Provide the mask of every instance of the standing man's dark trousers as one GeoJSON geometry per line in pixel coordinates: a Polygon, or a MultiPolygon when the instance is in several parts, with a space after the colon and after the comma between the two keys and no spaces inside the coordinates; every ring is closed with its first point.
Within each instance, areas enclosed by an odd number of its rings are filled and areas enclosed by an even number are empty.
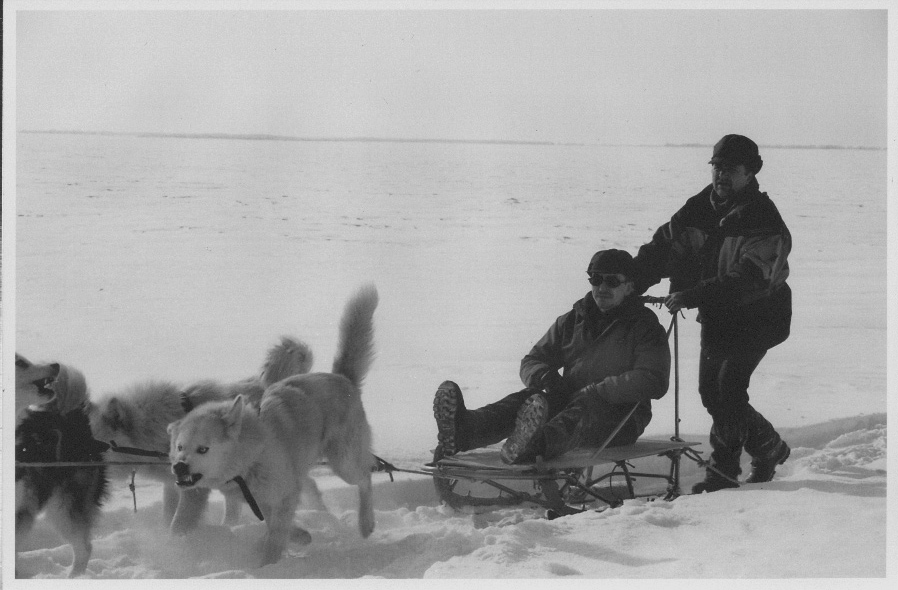
{"type": "Polygon", "coordinates": [[[748,388],[752,374],[766,354],[766,349],[731,345],[710,345],[703,341],[699,369],[699,391],[703,404],[713,419],[710,435],[710,444],[712,448],[711,462],[714,467],[735,480],[741,472],[740,460],[743,449],[754,458],[767,457],[781,442],[781,438],[770,423],[749,404],[748,388]]]}

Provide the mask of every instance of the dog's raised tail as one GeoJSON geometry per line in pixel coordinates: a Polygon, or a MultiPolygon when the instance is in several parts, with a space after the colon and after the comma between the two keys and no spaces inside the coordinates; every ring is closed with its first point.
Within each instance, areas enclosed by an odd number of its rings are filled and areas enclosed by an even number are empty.
{"type": "Polygon", "coordinates": [[[338,346],[332,369],[333,373],[340,374],[346,377],[354,384],[360,387],[373,361],[374,355],[374,337],[373,314],[378,304],[378,293],[374,285],[365,285],[356,292],[346,305],[340,324],[338,346]]]}

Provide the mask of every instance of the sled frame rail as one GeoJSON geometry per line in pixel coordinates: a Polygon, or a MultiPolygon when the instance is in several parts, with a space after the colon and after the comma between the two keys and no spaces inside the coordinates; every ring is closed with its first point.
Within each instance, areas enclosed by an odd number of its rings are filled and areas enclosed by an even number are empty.
{"type": "Polygon", "coordinates": [[[580,449],[551,461],[522,466],[500,466],[497,449],[481,449],[470,460],[464,455],[446,458],[435,456],[435,461],[428,466],[434,478],[435,486],[442,500],[455,509],[467,506],[505,506],[531,503],[547,509],[550,518],[583,512],[586,505],[598,500],[612,507],[618,507],[626,499],[641,497],[659,497],[657,493],[638,495],[635,488],[636,480],[642,478],[660,479],[666,482],[666,490],[660,497],[668,501],[680,496],[677,460],[699,443],[680,441],[641,440],[632,445],[602,449],[580,449]],[[633,459],[663,456],[671,460],[668,473],[633,471],[629,463],[633,459]],[[490,497],[456,494],[454,489],[460,480],[484,484],[499,491],[499,496],[490,497]],[[624,477],[627,493],[623,498],[596,488],[600,483],[615,477],[624,477]],[[504,481],[532,481],[535,487],[532,492],[514,489],[500,482],[504,481]],[[611,466],[597,477],[592,478],[594,467],[611,466]],[[576,489],[583,499],[571,501],[570,496],[576,489]]]}

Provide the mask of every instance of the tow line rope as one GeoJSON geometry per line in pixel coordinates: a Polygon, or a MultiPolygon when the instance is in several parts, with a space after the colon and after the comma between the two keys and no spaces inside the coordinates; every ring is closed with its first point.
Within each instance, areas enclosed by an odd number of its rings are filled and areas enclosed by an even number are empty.
{"type": "MultiPolygon", "coordinates": [[[[247,503],[256,517],[261,521],[264,521],[264,517],[247,484],[242,476],[238,475],[231,480],[238,485],[247,503]]],[[[110,441],[109,446],[115,452],[160,458],[168,458],[168,453],[129,447],[121,447],[116,445],[114,441],[110,441]]],[[[133,495],[135,493],[133,481],[134,474],[132,471],[132,482],[130,486],[133,495]]],[[[135,512],[136,510],[136,494],[135,496],[135,512]]],[[[154,464],[158,464],[162,462],[155,462],[154,464]]]]}
{"type": "Polygon", "coordinates": [[[434,474],[430,472],[421,470],[414,470],[399,468],[379,457],[375,455],[374,456],[377,465],[371,470],[375,472],[384,472],[390,477],[390,481],[394,482],[393,472],[407,473],[432,477],[434,474]]]}
{"type": "MultiPolygon", "coordinates": [[[[18,462],[14,462],[16,468],[86,468],[90,467],[97,468],[109,466],[161,465],[167,464],[167,462],[157,461],[89,461],[67,462],[18,462]]],[[[169,454],[160,452],[130,447],[122,447],[117,445],[115,441],[105,442],[93,439],[94,443],[101,448],[100,453],[110,450],[119,453],[158,458],[167,458],[169,454]]],[[[134,512],[137,512],[136,488],[135,483],[136,470],[132,469],[130,482],[128,487],[132,494],[134,508],[134,512]]]]}
{"type": "MultiPolygon", "coordinates": [[[[15,468],[76,468],[135,465],[163,465],[168,463],[161,461],[79,461],[75,462],[15,462],[15,468]]],[[[106,443],[102,441],[94,441],[105,448],[101,452],[110,450],[114,452],[155,458],[159,459],[168,458],[168,453],[137,448],[119,446],[113,441],[106,443]]],[[[238,475],[231,480],[238,485],[247,503],[255,515],[260,521],[264,521],[264,517],[244,478],[238,475]]],[[[394,481],[393,472],[401,472],[425,475],[432,475],[426,472],[401,469],[389,462],[373,454],[375,461],[374,472],[385,472],[390,478],[390,482],[394,481]]],[[[136,471],[132,470],[131,481],[129,486],[133,499],[135,512],[137,511],[136,490],[134,480],[136,471]]]]}
{"type": "MultiPolygon", "coordinates": [[[[49,462],[17,462],[15,462],[15,467],[102,467],[108,465],[158,465],[168,463],[161,461],[111,461],[49,462]]],[[[116,444],[115,441],[106,442],[95,440],[92,441],[102,448],[98,452],[105,452],[108,450],[119,453],[149,457],[153,457],[159,459],[168,458],[168,453],[131,447],[123,447],[116,444]]]]}

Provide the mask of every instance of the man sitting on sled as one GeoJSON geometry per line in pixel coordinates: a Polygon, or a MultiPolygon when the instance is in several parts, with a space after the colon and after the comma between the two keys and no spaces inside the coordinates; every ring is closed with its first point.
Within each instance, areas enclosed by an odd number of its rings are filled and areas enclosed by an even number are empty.
{"type": "Polygon", "coordinates": [[[532,463],[539,456],[547,460],[579,447],[600,446],[638,402],[635,412],[609,443],[609,447],[633,444],[644,431],[651,418],[651,399],[661,399],[668,389],[671,357],[666,334],[655,313],[644,305],[634,293],[634,262],[627,252],[613,249],[596,252],[587,269],[592,291],[573,305],[573,309],[558,318],[521,362],[520,377],[527,388],[474,411],[466,409],[460,388],[452,381],[442,382],[435,395],[434,410],[443,457],[507,440],[501,450],[501,459],[508,464],[532,463]]]}

